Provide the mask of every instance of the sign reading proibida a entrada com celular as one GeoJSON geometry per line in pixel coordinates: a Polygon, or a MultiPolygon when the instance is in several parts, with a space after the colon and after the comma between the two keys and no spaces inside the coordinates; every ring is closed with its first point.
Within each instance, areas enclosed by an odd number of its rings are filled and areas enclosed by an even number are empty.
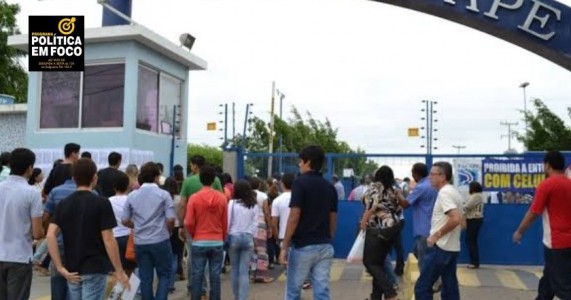
{"type": "Polygon", "coordinates": [[[29,58],[29,71],[84,71],[84,16],[29,16],[29,50],[28,54],[29,58]]]}

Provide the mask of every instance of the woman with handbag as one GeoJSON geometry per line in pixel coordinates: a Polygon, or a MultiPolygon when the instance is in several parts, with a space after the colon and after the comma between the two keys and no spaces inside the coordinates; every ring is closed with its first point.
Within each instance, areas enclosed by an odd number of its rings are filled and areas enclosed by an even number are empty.
{"type": "Polygon", "coordinates": [[[234,185],[234,192],[233,199],[229,202],[228,213],[229,235],[226,244],[228,244],[228,252],[230,257],[231,267],[231,284],[235,300],[248,300],[249,287],[248,270],[254,248],[254,237],[258,229],[258,207],[256,197],[249,183],[244,180],[238,180],[234,185]]]}
{"type": "Polygon", "coordinates": [[[113,187],[115,195],[109,198],[118,225],[113,229],[113,233],[118,245],[122,265],[128,277],[135,270],[136,266],[135,258],[131,260],[126,257],[126,253],[128,245],[128,240],[132,230],[121,223],[121,217],[128,197],[127,195],[129,187],[129,178],[125,173],[119,172],[114,179],[113,187]]]}
{"type": "Polygon", "coordinates": [[[399,190],[394,189],[395,181],[393,172],[391,168],[387,166],[383,166],[375,172],[373,182],[366,191],[363,197],[363,201],[365,205],[365,211],[360,226],[362,230],[366,230],[363,262],[367,271],[373,276],[372,287],[371,300],[382,300],[380,299],[392,300],[396,299],[397,294],[384,269],[385,260],[393,244],[397,234],[399,234],[401,227],[401,222],[399,216],[402,212],[402,208],[398,205],[399,190]]]}

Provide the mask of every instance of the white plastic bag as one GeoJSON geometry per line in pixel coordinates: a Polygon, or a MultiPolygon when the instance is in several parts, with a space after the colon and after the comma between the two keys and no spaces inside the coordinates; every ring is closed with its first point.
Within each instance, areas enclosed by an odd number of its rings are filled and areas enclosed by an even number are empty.
{"type": "Polygon", "coordinates": [[[347,258],[347,262],[350,263],[361,263],[363,258],[364,251],[365,237],[365,232],[366,231],[362,230],[357,237],[353,245],[347,258]]]}

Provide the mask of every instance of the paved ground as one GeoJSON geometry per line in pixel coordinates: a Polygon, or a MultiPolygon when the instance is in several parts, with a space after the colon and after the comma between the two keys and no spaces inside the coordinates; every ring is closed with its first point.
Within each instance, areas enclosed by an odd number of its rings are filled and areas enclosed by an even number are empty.
{"type": "MultiPolygon", "coordinates": [[[[462,299],[504,299],[508,300],[525,299],[531,299],[535,297],[537,285],[542,269],[538,267],[492,266],[484,266],[477,270],[470,270],[462,266],[458,266],[458,277],[460,282],[462,299]]],[[[344,260],[336,260],[331,270],[331,287],[332,299],[366,299],[370,291],[371,279],[360,265],[347,265],[344,260]]],[[[282,268],[278,267],[271,272],[276,278],[275,282],[268,284],[252,284],[250,290],[250,299],[255,300],[283,299],[283,295],[285,279],[282,268]]],[[[49,277],[34,276],[31,299],[38,300],[50,299],[49,294],[49,277]]],[[[176,283],[177,291],[168,299],[190,299],[186,294],[186,281],[180,281],[176,283]]],[[[222,280],[222,299],[232,299],[229,275],[223,273],[222,280]]],[[[306,290],[303,299],[312,299],[311,290],[306,290]]],[[[405,293],[406,283],[401,283],[401,300],[405,293]]],[[[438,295],[435,299],[439,299],[438,295]]]]}

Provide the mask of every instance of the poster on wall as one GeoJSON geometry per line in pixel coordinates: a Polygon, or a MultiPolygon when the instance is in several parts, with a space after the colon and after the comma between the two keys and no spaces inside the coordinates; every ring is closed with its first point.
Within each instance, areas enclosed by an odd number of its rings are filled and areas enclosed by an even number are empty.
{"type": "Polygon", "coordinates": [[[464,198],[467,199],[469,194],[469,184],[473,181],[482,182],[482,159],[466,158],[459,158],[453,160],[454,172],[453,171],[454,177],[453,179],[454,185],[464,198]]]}
{"type": "Polygon", "coordinates": [[[524,159],[510,159],[506,160],[488,159],[483,160],[482,165],[482,185],[484,191],[499,191],[501,195],[500,203],[507,203],[526,204],[531,203],[536,188],[546,177],[541,159],[526,158],[524,159]]]}

